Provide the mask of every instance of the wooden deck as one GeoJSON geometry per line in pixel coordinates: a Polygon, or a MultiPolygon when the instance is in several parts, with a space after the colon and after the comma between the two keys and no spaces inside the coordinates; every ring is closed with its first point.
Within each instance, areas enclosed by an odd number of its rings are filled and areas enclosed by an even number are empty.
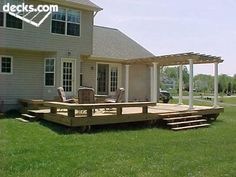
{"type": "Polygon", "coordinates": [[[196,115],[200,115],[206,118],[216,118],[220,113],[224,111],[223,107],[215,108],[203,106],[195,106],[193,110],[189,110],[187,105],[163,104],[156,104],[148,107],[146,111],[143,107],[124,107],[121,112],[118,109],[114,108],[110,110],[105,110],[101,105],[101,108],[97,109],[92,113],[85,110],[77,110],[70,112],[72,108],[66,109],[62,106],[62,107],[58,109],[52,109],[40,110],[45,113],[43,119],[53,122],[71,127],[87,126],[94,125],[112,124],[121,123],[136,122],[156,120],[164,119],[172,115],[172,117],[186,115],[184,114],[196,115]]]}

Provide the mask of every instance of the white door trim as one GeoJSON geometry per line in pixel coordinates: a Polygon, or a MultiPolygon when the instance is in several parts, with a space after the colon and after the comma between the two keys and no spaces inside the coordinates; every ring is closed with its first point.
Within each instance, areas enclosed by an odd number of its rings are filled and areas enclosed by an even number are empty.
{"type": "Polygon", "coordinates": [[[61,58],[61,86],[63,86],[63,63],[66,62],[71,62],[72,64],[72,92],[65,92],[70,96],[75,96],[76,94],[76,63],[77,59],[73,58],[61,58]]]}

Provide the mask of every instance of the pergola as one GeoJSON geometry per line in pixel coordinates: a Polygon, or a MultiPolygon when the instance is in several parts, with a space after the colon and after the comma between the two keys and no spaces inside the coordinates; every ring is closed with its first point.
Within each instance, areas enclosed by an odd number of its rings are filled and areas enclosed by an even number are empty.
{"type": "MultiPolygon", "coordinates": [[[[160,67],[163,66],[170,66],[179,65],[179,104],[182,104],[183,98],[183,65],[189,65],[190,69],[189,80],[189,109],[193,109],[193,69],[194,69],[193,65],[196,64],[214,64],[214,107],[218,107],[218,64],[223,62],[222,58],[220,57],[208,55],[197,53],[189,52],[191,53],[186,53],[167,55],[150,57],[146,58],[141,58],[125,60],[124,62],[126,70],[126,74],[125,89],[129,90],[129,66],[133,64],[146,64],[150,66],[150,76],[151,80],[150,85],[151,91],[150,89],[151,95],[151,101],[156,102],[158,102],[157,101],[159,97],[160,79],[160,67]]],[[[128,103],[128,91],[125,94],[125,98],[128,103]]]]}

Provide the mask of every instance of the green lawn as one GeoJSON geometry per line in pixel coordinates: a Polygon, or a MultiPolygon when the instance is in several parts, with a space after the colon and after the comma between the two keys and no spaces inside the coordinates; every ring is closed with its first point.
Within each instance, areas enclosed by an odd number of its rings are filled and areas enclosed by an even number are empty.
{"type": "Polygon", "coordinates": [[[159,128],[136,128],[104,129],[96,130],[89,134],[80,134],[74,131],[70,131],[60,126],[43,122],[38,122],[25,124],[13,119],[0,119],[0,177],[14,176],[25,177],[59,177],[63,176],[68,177],[88,177],[92,176],[107,177],[125,176],[130,177],[148,177],[155,176],[168,177],[183,176],[210,177],[226,176],[233,177],[236,173],[236,137],[236,125],[235,108],[228,107],[216,122],[209,128],[177,132],[159,128]]]}
{"type": "Polygon", "coordinates": [[[224,103],[236,104],[236,97],[222,97],[224,98],[221,98],[218,100],[224,103]]]}

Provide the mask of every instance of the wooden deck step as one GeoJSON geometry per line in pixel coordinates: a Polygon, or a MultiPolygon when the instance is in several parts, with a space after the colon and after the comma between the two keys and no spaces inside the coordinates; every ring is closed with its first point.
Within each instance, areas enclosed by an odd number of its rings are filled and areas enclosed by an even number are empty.
{"type": "Polygon", "coordinates": [[[193,116],[185,116],[177,117],[165,118],[162,120],[169,121],[173,121],[187,119],[195,119],[202,118],[202,115],[195,115],[193,116]]]}
{"type": "Polygon", "coordinates": [[[21,118],[16,118],[16,120],[17,120],[24,123],[29,123],[29,121],[25,119],[21,118]]]}
{"type": "Polygon", "coordinates": [[[166,124],[168,125],[172,125],[170,126],[178,125],[189,124],[196,123],[200,123],[208,121],[205,119],[198,119],[200,120],[194,120],[188,121],[176,122],[166,124]]]}
{"type": "Polygon", "coordinates": [[[33,116],[29,114],[21,114],[21,115],[24,119],[29,120],[31,121],[36,120],[36,116],[33,116]]]}
{"type": "Polygon", "coordinates": [[[200,125],[196,125],[188,126],[180,127],[172,128],[172,130],[178,131],[179,130],[183,130],[196,128],[207,127],[211,125],[209,124],[198,124],[200,125]]]}

